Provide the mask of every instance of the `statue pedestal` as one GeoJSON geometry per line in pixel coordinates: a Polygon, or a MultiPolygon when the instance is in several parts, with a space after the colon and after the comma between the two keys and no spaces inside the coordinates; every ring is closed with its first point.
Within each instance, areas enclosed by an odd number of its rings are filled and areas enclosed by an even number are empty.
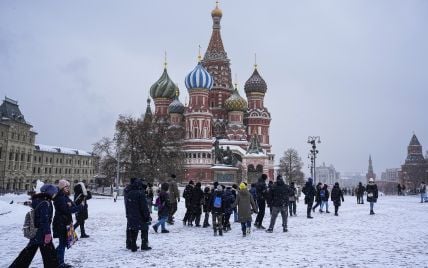
{"type": "Polygon", "coordinates": [[[214,181],[216,181],[220,183],[221,184],[227,184],[231,185],[235,183],[238,183],[237,173],[238,173],[239,168],[230,166],[222,165],[215,165],[211,168],[213,171],[214,177],[214,181]]]}

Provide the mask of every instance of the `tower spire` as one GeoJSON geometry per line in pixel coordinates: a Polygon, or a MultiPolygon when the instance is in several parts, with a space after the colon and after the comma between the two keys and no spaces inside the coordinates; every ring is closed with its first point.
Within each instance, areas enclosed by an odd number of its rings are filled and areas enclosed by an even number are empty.
{"type": "Polygon", "coordinates": [[[164,54],[164,69],[167,69],[167,63],[168,65],[167,60],[167,52],[165,49],[164,54]]]}
{"type": "Polygon", "coordinates": [[[257,55],[258,54],[254,53],[254,69],[257,69],[257,55]]]}

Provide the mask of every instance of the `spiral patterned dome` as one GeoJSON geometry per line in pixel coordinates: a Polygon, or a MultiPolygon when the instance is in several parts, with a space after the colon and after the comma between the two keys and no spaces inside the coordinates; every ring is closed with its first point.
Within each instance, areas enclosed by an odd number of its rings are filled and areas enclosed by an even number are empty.
{"type": "Polygon", "coordinates": [[[167,72],[167,68],[164,68],[164,70],[160,78],[151,86],[150,91],[150,95],[153,99],[160,98],[166,98],[173,99],[175,95],[178,88],[174,82],[172,81],[167,72]]]}
{"type": "Polygon", "coordinates": [[[213,82],[213,78],[203,66],[202,65],[200,61],[197,66],[186,76],[185,81],[185,85],[186,87],[189,91],[193,89],[206,89],[210,90],[212,88],[213,82]]]}
{"type": "Polygon", "coordinates": [[[246,81],[244,88],[244,89],[246,93],[255,92],[265,93],[267,90],[267,85],[263,78],[260,75],[257,70],[257,68],[255,68],[253,73],[250,78],[246,81]]]}
{"type": "Polygon", "coordinates": [[[248,110],[247,109],[248,105],[246,100],[242,97],[240,95],[237,89],[238,88],[235,88],[231,96],[225,101],[224,106],[228,111],[240,111],[244,112],[248,110]]]}
{"type": "Polygon", "coordinates": [[[168,107],[168,112],[170,113],[174,113],[183,114],[185,109],[185,106],[180,102],[178,98],[178,94],[175,95],[174,99],[168,107]]]}

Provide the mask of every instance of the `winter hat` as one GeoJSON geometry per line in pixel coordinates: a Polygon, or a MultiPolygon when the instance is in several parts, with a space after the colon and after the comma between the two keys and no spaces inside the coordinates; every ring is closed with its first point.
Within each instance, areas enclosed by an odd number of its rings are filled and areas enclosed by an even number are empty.
{"type": "Polygon", "coordinates": [[[309,177],[308,180],[308,182],[312,183],[313,182],[312,178],[309,177]]]}
{"type": "Polygon", "coordinates": [[[176,177],[176,175],[175,174],[171,174],[171,178],[175,179],[176,177]]]}
{"type": "Polygon", "coordinates": [[[335,186],[339,186],[339,183],[337,182],[336,181],[335,186]]]}
{"type": "Polygon", "coordinates": [[[190,180],[189,183],[190,185],[194,185],[194,184],[193,180],[190,180]]]}
{"type": "Polygon", "coordinates": [[[215,189],[216,187],[217,189],[217,187],[219,184],[216,180],[213,184],[215,189]]]}
{"type": "Polygon", "coordinates": [[[265,180],[268,178],[266,174],[262,174],[261,177],[264,181],[265,180]]]}
{"type": "Polygon", "coordinates": [[[240,191],[241,190],[243,190],[247,189],[247,185],[246,184],[242,182],[239,186],[240,191]]]}
{"type": "Polygon", "coordinates": [[[67,180],[63,179],[61,179],[58,183],[58,188],[61,190],[66,187],[69,186],[70,186],[70,184],[67,180]]]}
{"type": "Polygon", "coordinates": [[[374,180],[375,179],[371,178],[370,177],[369,182],[374,182],[374,180]]]}
{"type": "Polygon", "coordinates": [[[201,182],[197,182],[196,185],[197,188],[201,188],[201,182]]]}
{"type": "Polygon", "coordinates": [[[58,192],[58,187],[55,186],[51,184],[45,184],[40,188],[40,192],[43,193],[45,193],[52,197],[53,198],[58,192]]]}
{"type": "Polygon", "coordinates": [[[169,184],[165,182],[166,183],[162,183],[161,185],[161,189],[166,192],[167,192],[169,188],[169,184]]]}

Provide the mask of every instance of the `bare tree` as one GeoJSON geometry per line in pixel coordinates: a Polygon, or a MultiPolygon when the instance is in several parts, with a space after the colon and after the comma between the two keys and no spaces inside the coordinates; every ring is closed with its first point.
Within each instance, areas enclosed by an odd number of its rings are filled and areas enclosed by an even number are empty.
{"type": "Polygon", "coordinates": [[[297,184],[302,185],[304,182],[304,173],[301,171],[303,166],[303,162],[302,162],[301,158],[296,150],[292,148],[288,148],[284,153],[283,157],[281,157],[279,166],[279,170],[280,174],[284,176],[288,184],[289,183],[293,181],[297,184]]]}

